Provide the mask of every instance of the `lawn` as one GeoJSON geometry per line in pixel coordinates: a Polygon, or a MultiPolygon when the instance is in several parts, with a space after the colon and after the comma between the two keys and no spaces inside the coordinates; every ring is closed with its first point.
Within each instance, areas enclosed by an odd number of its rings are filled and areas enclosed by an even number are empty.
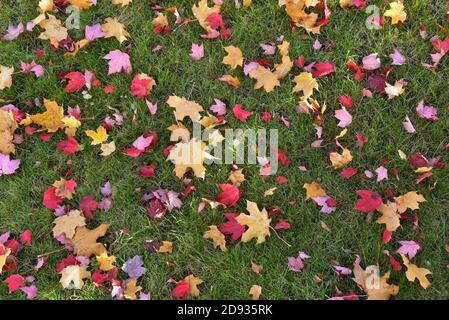
{"type": "MultiPolygon", "coordinates": [[[[448,299],[449,188],[447,167],[435,166],[431,176],[419,183],[415,181],[420,175],[407,159],[400,159],[399,149],[409,158],[418,151],[428,159],[439,158],[440,163],[448,162],[449,124],[448,57],[443,57],[434,71],[424,67],[434,50],[429,38],[437,36],[444,40],[448,36],[447,1],[404,0],[407,21],[393,25],[388,17],[380,30],[369,30],[364,23],[370,14],[353,7],[344,11],[337,1],[327,1],[333,13],[319,34],[308,33],[304,28],[292,27],[290,18],[276,0],[254,0],[248,8],[236,8],[233,0],[224,0],[220,13],[232,33],[230,39],[204,39],[199,36],[205,32],[192,14],[193,0],[156,1],[162,7],[176,6],[181,17],[193,20],[182,26],[176,24],[172,11],[163,11],[169,19],[170,32],[154,33],[155,3],[147,0],[135,0],[128,6],[113,5],[110,0],[98,0],[98,4],[80,12],[80,28],[67,31],[73,40],[83,40],[85,26],[103,22],[108,17],[117,17],[130,34],[122,44],[114,38],[101,38],[91,42],[74,56],[66,56],[63,48],[52,51],[49,41],[37,38],[43,29],[39,26],[11,41],[0,41],[0,65],[15,67],[12,86],[0,91],[0,106],[11,104],[31,115],[43,112],[45,107],[33,105],[34,100],[52,99],[65,108],[79,106],[82,112],[81,125],[74,137],[81,146],[78,152],[67,156],[56,145],[68,136],[60,129],[46,142],[39,135],[43,130],[27,135],[23,124],[15,132],[24,138],[10,158],[21,160],[20,167],[12,175],[0,175],[0,233],[11,232],[10,238],[17,239],[28,228],[33,240],[16,254],[17,269],[0,273],[0,299],[25,299],[25,294],[20,290],[10,293],[4,280],[13,274],[36,277],[33,283],[38,289],[36,299],[111,299],[111,283],[106,281],[99,287],[87,278],[82,289],[63,289],[55,267],[71,253],[52,236],[54,212],[43,205],[43,193],[61,178],[76,180],[78,185],[72,199],[62,202],[77,210],[80,200],[89,195],[99,202],[102,198],[100,189],[108,180],[112,187],[112,205],[109,211],[97,209],[85,223],[91,229],[103,223],[110,224],[108,233],[99,240],[116,259],[119,279],[128,279],[121,266],[132,257],[141,255],[146,272],[137,282],[154,299],[171,299],[175,284],[168,279],[179,281],[192,274],[203,279],[198,297],[189,294],[188,299],[250,299],[249,289],[254,285],[262,287],[261,299],[321,299],[354,294],[365,300],[366,294],[352,279],[354,275],[339,276],[332,266],[337,265],[352,269],[356,255],[360,256],[362,268],[378,264],[381,274],[391,271],[389,282],[400,287],[395,299],[448,299]],[[290,166],[281,166],[274,176],[261,176],[258,164],[240,164],[246,179],[238,187],[242,192],[236,206],[198,209],[204,198],[214,200],[221,192],[219,184],[227,183],[233,164],[207,164],[204,181],[188,171],[185,176],[195,188],[186,197],[182,194],[187,185],[173,173],[174,165],[165,159],[164,150],[171,144],[169,126],[177,122],[167,100],[171,94],[198,102],[207,112],[217,98],[227,104],[226,123],[218,128],[279,129],[279,147],[291,161],[290,166]],[[335,67],[334,72],[316,79],[319,85],[312,97],[327,108],[317,123],[317,114],[297,113],[301,93],[293,91],[293,78],[305,70],[295,66],[272,92],[254,88],[255,80],[245,76],[241,67],[232,69],[221,61],[226,55],[224,47],[232,45],[241,49],[246,62],[269,58],[270,68],[280,61],[280,54],[264,55],[260,43],[277,42],[279,35],[290,43],[289,55],[293,61],[303,54],[306,63],[330,61],[335,67]],[[260,209],[282,208],[279,213],[271,217],[273,227],[283,218],[292,227],[275,231],[262,243],[226,240],[227,251],[223,252],[202,236],[209,226],[224,224],[226,212],[246,213],[246,200],[257,203],[260,209]],[[379,193],[386,204],[389,190],[397,197],[415,190],[426,199],[414,213],[408,209],[388,244],[381,241],[386,225],[376,223],[380,212],[365,213],[353,208],[359,198],[355,190],[372,190],[379,193]],[[392,63],[389,56],[396,48],[406,59],[405,64],[393,66],[387,78],[390,85],[403,78],[408,83],[403,93],[392,99],[373,90],[372,98],[364,97],[361,90],[368,86],[366,78],[358,81],[346,64],[351,59],[361,66],[363,57],[377,52],[383,66],[368,74],[380,73],[392,63]],[[341,151],[334,138],[342,131],[334,112],[341,108],[340,96],[353,97],[353,106],[347,109],[353,117],[346,134],[337,140],[352,152],[353,160],[346,166],[357,169],[357,174],[346,180],[339,175],[344,168],[334,169],[329,158],[329,152],[341,151]],[[411,261],[420,267],[429,269],[431,285],[425,289],[405,276],[406,267],[394,270],[384,249],[402,264],[401,256],[396,252],[403,240],[416,241],[421,248],[411,261]],[[179,192],[183,205],[158,220],[151,218],[140,200],[144,194],[161,188],[179,192]],[[123,124],[113,126],[107,142],[115,141],[116,151],[105,158],[84,131],[96,130],[116,109],[124,117],[123,124]],[[65,92],[67,81],[60,78],[62,72],[82,71],[92,70],[101,85],[71,93],[65,92]],[[144,99],[138,99],[129,91],[133,77],[142,72],[157,81],[146,100],[159,105],[156,114],[151,116],[144,99]],[[307,198],[303,184],[317,181],[337,203],[337,209],[330,214],[322,213],[319,206],[307,198]],[[108,75],[108,62],[102,58],[116,48],[129,54],[133,71],[108,75]],[[150,131],[158,133],[157,146],[136,158],[123,154],[136,138],[150,131]],[[416,108],[421,100],[438,108],[438,120],[432,121],[419,117],[416,108]],[[144,246],[146,240],[171,241],[173,253],[153,253],[144,246]],[[30,63],[33,59],[46,69],[42,77],[20,72],[20,61],[30,63]],[[288,257],[296,257],[301,250],[309,255],[299,273],[289,270],[288,257]],[[231,110],[236,103],[254,113],[243,122],[236,118],[231,110]],[[155,177],[139,177],[139,167],[155,162],[155,177]],[[197,61],[190,57],[192,43],[204,45],[204,57],[197,61]],[[242,84],[237,89],[217,78],[225,74],[238,77],[242,84]],[[314,124],[323,126],[322,144],[318,149],[310,146],[317,139],[314,124]],[[388,168],[388,179],[377,183],[375,170],[381,166],[388,168]],[[408,114],[417,132],[408,134],[402,123],[408,114]],[[37,272],[34,268],[40,255],[46,255],[49,259],[37,272]],[[357,146],[357,132],[369,140],[361,147],[357,146]],[[264,267],[259,274],[250,269],[252,262],[264,267]],[[273,118],[267,122],[262,120],[262,112],[269,112],[273,118]],[[106,85],[113,85],[114,91],[107,95],[103,90],[106,85]],[[424,24],[428,34],[425,40],[419,34],[424,24]],[[264,196],[264,192],[276,186],[273,196],[264,196]],[[34,49],[42,49],[46,55],[38,58],[34,49]],[[375,174],[371,179],[364,175],[365,169],[375,174]],[[317,38],[322,45],[322,49],[313,48],[317,38]],[[419,216],[419,225],[414,228],[414,216],[419,216]],[[281,116],[290,122],[289,128],[280,120],[281,116]],[[279,183],[279,175],[287,178],[287,183],[279,183]]],[[[25,23],[37,17],[38,1],[2,0],[0,4],[0,34],[5,34],[9,24],[25,23]]],[[[365,5],[376,4],[382,15],[388,8],[388,1],[368,1],[365,5]]],[[[93,273],[99,266],[94,256],[87,269],[93,273]]],[[[66,21],[66,13],[53,13],[60,21],[66,21]]],[[[182,122],[190,129],[192,123],[187,119],[182,122]]]]}

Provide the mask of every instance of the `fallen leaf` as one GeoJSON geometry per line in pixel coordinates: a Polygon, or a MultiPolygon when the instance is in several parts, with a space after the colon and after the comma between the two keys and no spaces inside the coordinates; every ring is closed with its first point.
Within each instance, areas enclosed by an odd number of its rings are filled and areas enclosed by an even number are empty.
{"type": "Polygon", "coordinates": [[[87,271],[87,266],[71,265],[66,267],[62,270],[61,275],[60,283],[64,289],[82,289],[84,284],[83,279],[90,278],[91,273],[87,271]]]}
{"type": "Polygon", "coordinates": [[[236,217],[236,221],[243,226],[248,226],[248,228],[242,236],[242,242],[248,242],[255,237],[257,239],[256,243],[259,244],[265,242],[266,237],[270,235],[270,225],[271,219],[268,219],[268,215],[265,207],[261,212],[258,208],[257,204],[251,201],[247,201],[247,211],[251,214],[247,215],[243,213],[236,217]]]}
{"type": "Polygon", "coordinates": [[[89,257],[93,255],[100,255],[107,251],[103,244],[97,243],[97,239],[105,235],[110,224],[101,224],[100,226],[92,230],[88,229],[85,227],[77,227],[73,238],[68,241],[73,245],[75,254],[84,256],[89,257]]]}
{"type": "Polygon", "coordinates": [[[432,272],[426,268],[422,268],[418,267],[414,264],[410,263],[407,257],[403,254],[401,254],[402,259],[404,264],[407,268],[406,275],[407,279],[411,282],[413,282],[417,279],[422,287],[425,289],[430,286],[431,282],[427,279],[427,275],[433,274],[432,273],[432,272]]]}
{"type": "Polygon", "coordinates": [[[224,57],[222,63],[228,65],[232,68],[230,69],[234,69],[238,66],[243,66],[243,55],[240,49],[236,47],[231,45],[232,46],[228,46],[224,47],[225,51],[229,54],[228,55],[224,57]]]}
{"type": "Polygon", "coordinates": [[[399,197],[395,198],[399,213],[403,213],[408,209],[415,210],[419,209],[419,203],[426,202],[426,199],[415,191],[411,191],[399,197]]]}
{"type": "Polygon", "coordinates": [[[219,247],[223,252],[227,251],[225,237],[215,225],[211,225],[210,227],[209,225],[209,230],[205,231],[203,238],[208,239],[212,239],[214,244],[214,247],[219,247]]]}
{"type": "Polygon", "coordinates": [[[249,293],[252,297],[252,300],[259,300],[260,297],[262,292],[262,287],[257,285],[252,285],[252,287],[250,289],[249,293]]]}
{"type": "Polygon", "coordinates": [[[75,233],[76,227],[82,227],[86,225],[85,221],[85,217],[81,215],[81,212],[77,210],[71,210],[68,214],[58,217],[53,221],[55,225],[52,230],[54,238],[56,238],[62,234],[64,234],[67,239],[72,239],[75,233]]]}

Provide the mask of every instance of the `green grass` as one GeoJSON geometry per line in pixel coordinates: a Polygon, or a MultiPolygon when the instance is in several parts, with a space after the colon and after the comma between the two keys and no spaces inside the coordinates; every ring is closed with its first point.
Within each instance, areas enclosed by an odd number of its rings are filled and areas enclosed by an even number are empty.
{"type": "MultiPolygon", "coordinates": [[[[343,11],[335,1],[330,1],[333,14],[319,36],[308,35],[302,30],[290,33],[288,17],[275,1],[254,0],[250,8],[236,10],[231,0],[222,8],[225,21],[234,30],[230,41],[209,41],[198,38],[203,31],[195,21],[168,35],[153,34],[151,23],[154,14],[149,8],[149,1],[135,0],[131,6],[122,8],[100,0],[98,6],[81,13],[81,31],[69,31],[73,39],[82,39],[85,25],[101,22],[108,16],[119,17],[131,35],[121,46],[114,38],[97,40],[73,57],[64,57],[61,49],[52,54],[48,42],[37,39],[39,32],[25,33],[13,42],[0,41],[0,64],[20,68],[20,61],[30,62],[33,58],[46,67],[46,75],[38,80],[33,75],[15,74],[13,87],[0,92],[0,97],[31,113],[42,112],[30,109],[24,104],[37,97],[55,100],[66,107],[79,105],[85,119],[76,139],[85,145],[85,150],[69,157],[56,150],[56,142],[65,139],[63,132],[58,132],[50,142],[43,142],[37,135],[25,136],[25,142],[17,147],[17,157],[23,161],[15,175],[0,177],[0,233],[9,230],[17,235],[27,227],[32,231],[34,243],[19,254],[20,265],[17,273],[35,275],[40,299],[107,299],[111,296],[106,289],[97,289],[89,280],[82,290],[62,290],[54,267],[68,252],[60,251],[50,255],[47,263],[37,274],[33,269],[37,255],[60,249],[60,244],[51,237],[53,213],[42,205],[43,192],[71,168],[79,186],[71,203],[74,207],[88,193],[100,198],[99,188],[109,179],[113,187],[113,206],[110,212],[95,211],[91,227],[101,223],[111,223],[110,234],[104,240],[120,267],[129,257],[143,255],[147,272],[138,283],[156,299],[169,299],[173,286],[167,283],[168,278],[180,279],[191,273],[204,279],[199,299],[247,299],[250,285],[257,284],[263,287],[262,297],[268,299],[322,299],[336,295],[335,287],[344,292],[354,291],[363,294],[349,277],[339,278],[331,268],[332,261],[351,267],[356,254],[361,256],[363,266],[380,263],[382,274],[391,268],[382,250],[396,251],[399,240],[416,240],[423,248],[413,262],[432,271],[432,286],[426,290],[406,279],[404,271],[392,271],[391,282],[401,286],[397,299],[449,299],[448,272],[449,255],[444,249],[449,240],[448,210],[449,188],[447,169],[435,171],[431,178],[418,185],[414,181],[417,176],[408,163],[400,160],[397,154],[398,148],[409,154],[420,151],[428,158],[440,157],[447,163],[448,157],[444,147],[448,142],[448,84],[449,64],[446,56],[435,74],[420,65],[428,60],[432,49],[429,41],[418,36],[421,25],[426,24],[430,36],[441,34],[437,25],[449,26],[445,17],[446,1],[405,1],[409,20],[401,27],[391,26],[388,20],[382,30],[372,31],[365,28],[366,14],[362,11],[343,11]],[[292,246],[288,247],[273,234],[263,245],[244,243],[228,244],[229,251],[222,253],[201,237],[208,226],[224,223],[223,209],[196,211],[201,198],[215,198],[219,191],[218,184],[226,182],[231,165],[214,165],[207,167],[206,181],[192,180],[197,190],[186,198],[181,209],[173,211],[160,221],[150,219],[139,200],[144,192],[166,187],[180,192],[186,187],[174,174],[172,164],[165,161],[162,152],[169,142],[169,131],[165,129],[174,122],[173,112],[165,102],[170,94],[187,97],[208,108],[216,97],[226,102],[229,108],[238,102],[256,113],[243,124],[229,114],[226,118],[231,128],[274,128],[279,130],[280,145],[294,164],[277,172],[288,178],[288,184],[277,185],[274,177],[263,179],[256,166],[243,165],[247,181],[242,184],[244,194],[234,211],[244,212],[245,200],[256,201],[261,208],[283,207],[280,217],[290,222],[293,228],[278,233],[292,246]],[[304,55],[307,61],[332,61],[336,66],[335,74],[319,79],[320,90],[313,97],[326,105],[323,148],[309,148],[315,137],[312,118],[294,111],[300,95],[292,93],[291,79],[300,71],[294,68],[273,93],[253,89],[254,81],[242,75],[241,69],[230,71],[241,78],[242,88],[234,89],[209,76],[229,73],[228,67],[220,63],[225,53],[222,47],[231,44],[240,48],[248,60],[263,57],[258,44],[274,40],[282,34],[291,44],[290,57],[304,55]],[[398,195],[415,189],[429,200],[419,209],[420,227],[413,231],[410,218],[404,221],[390,243],[383,245],[379,241],[384,228],[362,213],[352,209],[357,198],[354,189],[371,189],[381,192],[390,187],[398,195]],[[350,58],[356,61],[373,52],[378,52],[385,67],[389,62],[388,54],[398,48],[408,59],[407,64],[394,68],[389,81],[403,78],[410,83],[404,94],[393,100],[377,94],[371,99],[361,99],[362,82],[355,82],[345,63],[350,58]],[[381,165],[381,159],[388,159],[399,171],[400,181],[391,174],[388,182],[376,183],[375,179],[362,181],[357,177],[345,181],[330,166],[327,153],[336,149],[333,137],[340,132],[334,115],[340,94],[354,97],[355,107],[349,110],[355,119],[341,142],[352,150],[354,159],[350,166],[373,171],[381,165]],[[93,100],[84,100],[81,93],[67,94],[56,75],[60,71],[82,71],[91,69],[104,84],[113,84],[117,90],[111,95],[105,95],[99,87],[90,90],[93,100]],[[111,111],[109,105],[128,115],[122,127],[115,127],[109,137],[117,143],[117,151],[110,157],[101,157],[98,146],[91,146],[82,131],[96,128],[111,111]],[[158,81],[149,99],[159,105],[158,115],[151,118],[143,101],[137,101],[129,92],[131,76],[142,71],[158,81]],[[305,196],[303,183],[319,180],[325,189],[340,205],[332,215],[322,214],[305,196]],[[120,152],[140,135],[151,130],[158,131],[159,141],[155,150],[136,159],[127,157],[120,152]],[[101,58],[114,48],[129,52],[133,65],[133,75],[123,74],[107,75],[107,62],[101,58]],[[172,254],[149,254],[142,244],[147,239],[170,240],[175,246],[172,254]],[[414,110],[421,99],[439,108],[439,120],[432,123],[418,117],[414,110]],[[312,256],[301,273],[288,272],[287,257],[297,255],[298,251],[305,251],[312,256]],[[292,122],[289,130],[276,119],[267,124],[259,119],[262,111],[279,112],[292,122]],[[137,175],[140,165],[157,162],[157,177],[143,179],[137,175]],[[189,57],[191,43],[205,43],[205,58],[197,62],[189,57]],[[312,45],[317,37],[324,45],[335,39],[336,45],[329,51],[313,52],[312,45]],[[413,135],[406,134],[401,123],[408,113],[419,133],[413,135]],[[361,132],[370,139],[361,152],[355,145],[355,132],[361,132]],[[251,260],[264,266],[260,276],[250,270],[251,260]],[[278,185],[274,197],[263,198],[263,191],[278,185]],[[32,51],[37,48],[45,49],[46,58],[38,60],[32,51]],[[131,123],[132,105],[136,105],[137,123],[131,123]],[[321,219],[331,228],[331,234],[320,228],[321,219]],[[305,173],[298,170],[297,165],[306,165],[309,170],[305,173]],[[130,236],[119,235],[119,229],[130,230],[130,236]],[[160,44],[164,48],[155,54],[150,50],[160,44]],[[319,276],[323,283],[315,284],[314,276],[319,276]]],[[[5,31],[8,24],[28,21],[36,16],[37,1],[3,0],[0,6],[0,31],[5,31]]],[[[192,18],[191,7],[193,0],[159,1],[164,6],[177,5],[180,15],[192,18]]],[[[6,285],[0,282],[0,299],[21,299],[24,295],[20,292],[8,295],[6,285]]],[[[383,1],[367,1],[378,4],[383,1]]]]}

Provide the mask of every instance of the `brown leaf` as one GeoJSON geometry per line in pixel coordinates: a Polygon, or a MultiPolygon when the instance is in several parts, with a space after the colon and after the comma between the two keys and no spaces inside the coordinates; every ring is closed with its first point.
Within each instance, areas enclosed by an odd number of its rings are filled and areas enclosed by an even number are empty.
{"type": "Polygon", "coordinates": [[[105,235],[110,225],[108,224],[102,224],[95,229],[91,230],[83,226],[76,229],[74,237],[68,241],[74,246],[74,252],[76,255],[80,255],[88,257],[94,255],[98,256],[107,251],[103,244],[97,243],[97,239],[105,235]]]}
{"type": "Polygon", "coordinates": [[[212,239],[214,244],[214,247],[219,247],[222,252],[227,251],[225,237],[217,227],[216,225],[211,225],[210,227],[209,225],[209,230],[205,231],[203,238],[208,239],[212,239]]]}
{"type": "Polygon", "coordinates": [[[52,231],[55,238],[63,234],[64,234],[67,239],[72,239],[75,233],[76,227],[82,227],[86,225],[85,221],[85,217],[81,215],[81,212],[77,210],[71,210],[68,214],[56,218],[53,222],[55,225],[52,231]]]}

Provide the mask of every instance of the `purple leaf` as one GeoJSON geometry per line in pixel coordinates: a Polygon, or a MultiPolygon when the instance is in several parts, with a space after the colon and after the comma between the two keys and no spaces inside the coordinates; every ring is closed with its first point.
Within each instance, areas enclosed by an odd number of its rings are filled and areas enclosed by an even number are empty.
{"type": "Polygon", "coordinates": [[[288,257],[288,260],[289,270],[295,272],[299,272],[304,268],[304,264],[303,260],[305,259],[309,259],[311,257],[307,255],[307,254],[303,252],[299,252],[299,253],[298,257],[288,257]]]}
{"type": "Polygon", "coordinates": [[[145,100],[146,102],[146,104],[151,115],[157,114],[156,113],[158,109],[158,107],[157,103],[155,104],[154,104],[151,102],[147,100],[145,100]]]}
{"type": "Polygon", "coordinates": [[[7,33],[4,37],[3,35],[3,40],[11,41],[12,40],[16,39],[20,34],[24,32],[24,25],[21,23],[19,23],[15,28],[13,25],[9,25],[7,31],[7,33]]]}
{"type": "Polygon", "coordinates": [[[24,292],[27,296],[28,301],[29,300],[33,300],[36,296],[38,291],[38,289],[35,285],[31,285],[29,286],[21,287],[20,290],[24,292]]]}
{"type": "Polygon", "coordinates": [[[421,249],[421,246],[417,243],[414,241],[400,241],[398,242],[402,245],[401,246],[397,251],[397,253],[404,254],[408,255],[411,260],[415,255],[416,255],[417,251],[421,249]]]}
{"type": "Polygon", "coordinates": [[[388,56],[393,60],[392,65],[401,65],[405,64],[406,60],[406,59],[399,51],[395,49],[393,53],[388,56]]]}
{"type": "Polygon", "coordinates": [[[438,110],[436,107],[431,106],[427,106],[425,105],[423,99],[418,105],[416,109],[417,112],[420,117],[426,119],[430,121],[433,121],[438,120],[437,114],[438,110]]]}
{"type": "Polygon", "coordinates": [[[404,120],[403,125],[405,129],[408,133],[415,133],[416,131],[411,121],[408,116],[406,116],[405,121],[404,120]]]}
{"type": "Polygon", "coordinates": [[[375,70],[381,67],[381,62],[379,58],[377,53],[373,53],[373,54],[367,56],[362,59],[363,67],[366,70],[375,70]]]}
{"type": "Polygon", "coordinates": [[[270,43],[271,44],[260,44],[260,46],[264,52],[262,53],[265,55],[274,55],[276,50],[276,46],[275,45],[270,43]]]}
{"type": "Polygon", "coordinates": [[[220,100],[218,99],[214,99],[215,102],[210,108],[211,111],[220,116],[220,115],[224,115],[226,112],[226,104],[220,100]]]}
{"type": "Polygon", "coordinates": [[[108,60],[109,69],[108,73],[109,75],[123,71],[127,73],[127,74],[131,74],[132,68],[129,55],[119,50],[112,50],[114,51],[110,51],[107,55],[103,57],[103,59],[108,60]]]}
{"type": "Polygon", "coordinates": [[[102,38],[106,33],[102,31],[101,26],[102,25],[98,23],[96,24],[91,26],[87,25],[85,28],[85,38],[90,41],[94,41],[95,39],[102,38]]]}
{"type": "Polygon", "coordinates": [[[10,160],[10,155],[0,154],[0,176],[4,175],[8,175],[12,174],[19,168],[20,164],[20,159],[14,160],[10,160]]]}
{"type": "Polygon", "coordinates": [[[335,117],[340,121],[338,124],[339,127],[344,128],[348,126],[352,123],[352,115],[347,111],[345,107],[342,107],[342,109],[336,110],[335,113],[335,117]]]}
{"type": "Polygon", "coordinates": [[[122,268],[123,271],[127,273],[129,277],[133,279],[137,279],[143,275],[146,271],[146,270],[143,266],[143,260],[141,256],[134,256],[134,257],[125,262],[125,263],[122,268]]]}
{"type": "Polygon", "coordinates": [[[101,193],[103,197],[108,197],[112,195],[112,189],[111,185],[109,181],[107,181],[100,189],[101,193]]]}
{"type": "Polygon", "coordinates": [[[380,182],[384,180],[388,180],[388,170],[384,167],[382,166],[378,168],[374,171],[377,173],[377,182],[380,182]]]}
{"type": "Polygon", "coordinates": [[[203,44],[197,45],[199,44],[192,43],[191,51],[190,55],[193,59],[198,61],[204,57],[204,46],[203,44]]]}

